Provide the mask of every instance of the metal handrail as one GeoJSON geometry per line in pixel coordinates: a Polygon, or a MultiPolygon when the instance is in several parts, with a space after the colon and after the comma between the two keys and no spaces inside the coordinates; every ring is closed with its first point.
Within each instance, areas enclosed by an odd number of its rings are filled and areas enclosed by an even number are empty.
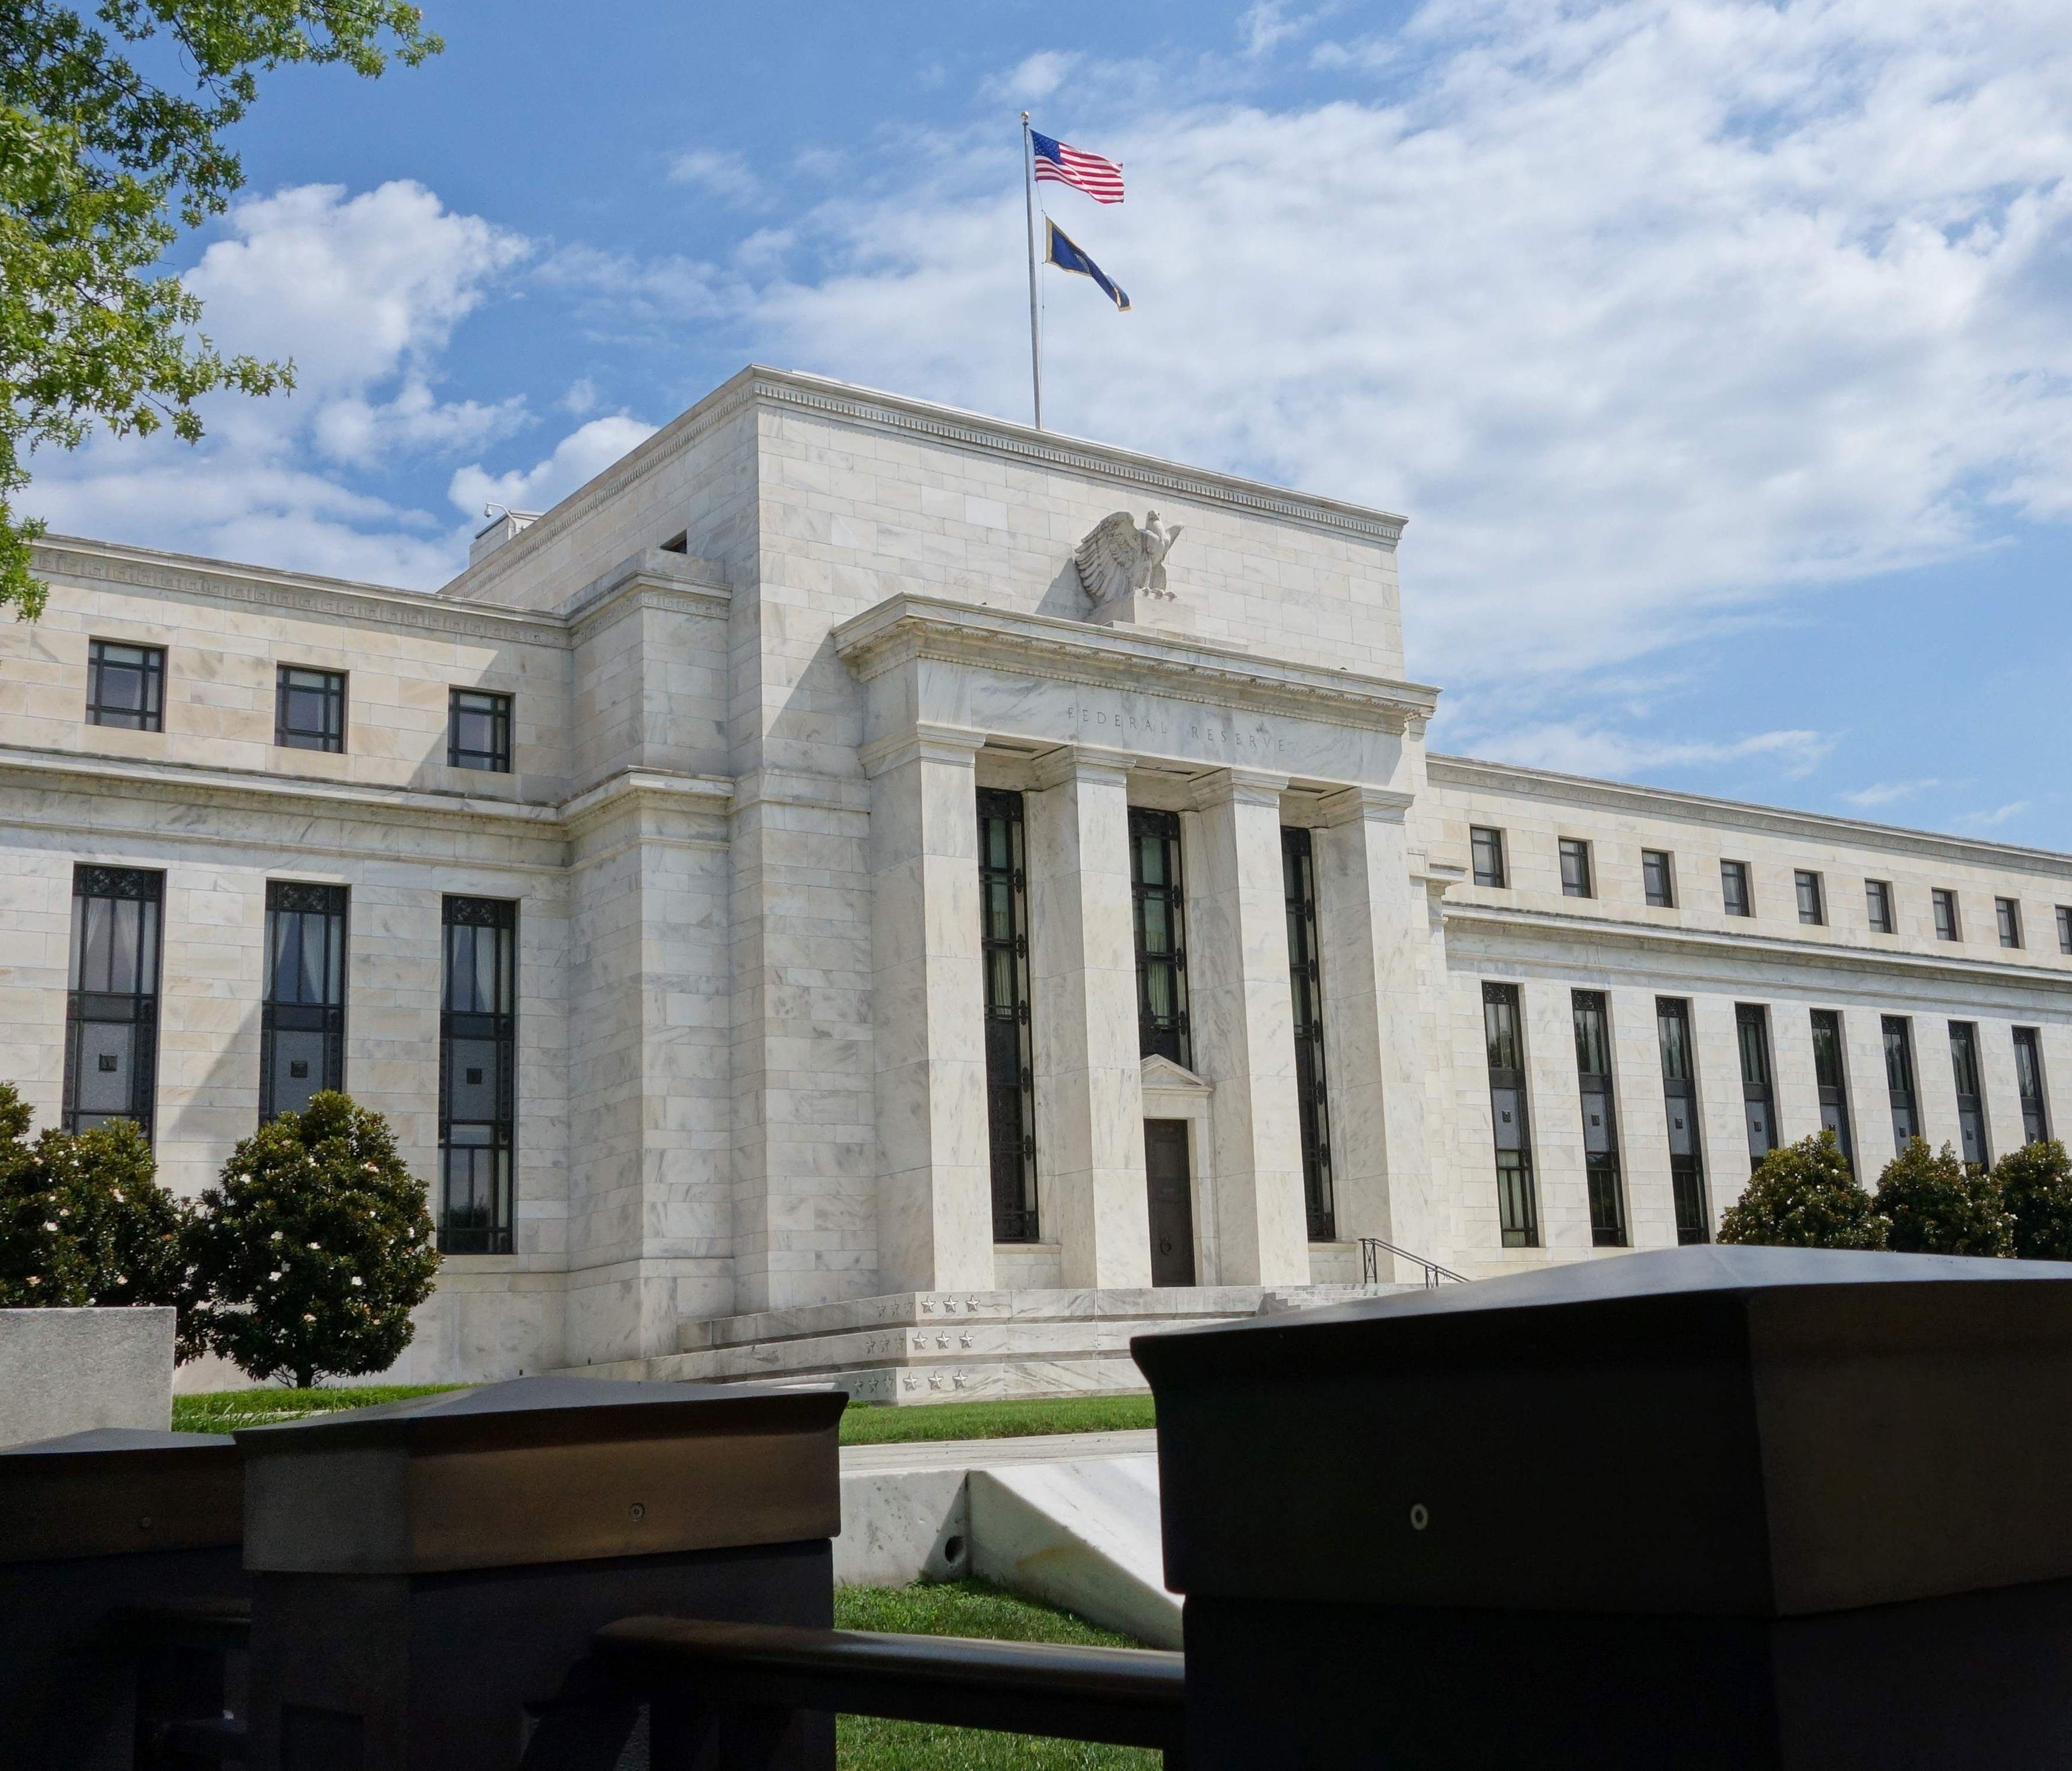
{"type": "Polygon", "coordinates": [[[1437,1289],[1442,1280],[1468,1284],[1465,1276],[1420,1255],[1376,1236],[1359,1238],[1362,1255],[1363,1283],[1370,1285],[1380,1284],[1381,1255],[1383,1251],[1413,1263],[1423,1269],[1424,1287],[1437,1289]]]}
{"type": "Polygon", "coordinates": [[[640,1616],[606,1625],[593,1640],[598,1660],[654,1703],[673,1699],[693,1711],[812,1711],[852,1714],[1095,1742],[1163,1748],[1169,1767],[1180,1765],[1184,1748],[1184,1656],[1175,1652],[825,1629],[640,1616]]]}

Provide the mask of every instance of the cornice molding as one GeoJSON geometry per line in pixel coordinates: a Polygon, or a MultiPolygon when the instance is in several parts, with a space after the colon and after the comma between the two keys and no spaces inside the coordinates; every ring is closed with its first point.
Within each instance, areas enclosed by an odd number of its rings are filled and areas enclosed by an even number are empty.
{"type": "Polygon", "coordinates": [[[1269,659],[1171,634],[1128,633],[1053,617],[1018,613],[903,593],[852,618],[833,630],[837,654],[864,682],[917,658],[979,665],[1104,689],[1158,694],[1206,705],[1276,713],[1403,733],[1412,722],[1430,716],[1439,691],[1427,686],[1269,659]]]}
{"type": "Polygon", "coordinates": [[[1567,775],[1519,766],[1434,754],[1426,758],[1429,783],[1477,788],[1628,813],[1638,813],[1824,841],[1847,843],[1996,869],[2016,870],[2072,881],[2072,855],[2009,844],[1643,786],[1567,775]]]}
{"type": "Polygon", "coordinates": [[[249,566],[71,536],[47,536],[34,544],[33,569],[41,574],[62,579],[249,605],[465,638],[561,648],[569,643],[566,626],[560,618],[450,601],[436,595],[249,566]]]}
{"type": "Polygon", "coordinates": [[[594,580],[568,601],[561,612],[575,643],[583,643],[600,627],[616,620],[634,607],[727,619],[733,596],[715,563],[660,549],[646,549],[594,580]]]}
{"type": "Polygon", "coordinates": [[[643,806],[658,806],[668,810],[723,820],[733,808],[734,783],[719,777],[678,775],[660,770],[635,769],[627,770],[562,803],[556,810],[569,837],[579,838],[612,817],[643,806]]]}
{"type": "Polygon", "coordinates": [[[2072,973],[2030,965],[1797,940],[1782,937],[1633,922],[1488,905],[1448,902],[1441,906],[1446,925],[1501,929],[1537,938],[1555,935],[1663,950],[1682,949],[1717,956],[1787,960],[1801,964],[1976,984],[1981,981],[2063,992],[2072,981],[2072,973]]]}

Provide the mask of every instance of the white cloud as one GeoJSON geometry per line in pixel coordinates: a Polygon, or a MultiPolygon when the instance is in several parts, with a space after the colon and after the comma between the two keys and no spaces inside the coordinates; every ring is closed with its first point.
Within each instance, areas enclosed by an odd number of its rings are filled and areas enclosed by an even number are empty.
{"type": "Polygon", "coordinates": [[[2029,810],[2029,801],[2016,799],[1989,811],[1982,811],[1961,816],[1952,821],[1960,828],[1982,831],[1996,828],[2029,810]]]}
{"type": "Polygon", "coordinates": [[[604,470],[654,433],[657,427],[622,414],[594,419],[563,438],[551,454],[529,469],[492,475],[477,463],[464,466],[454,473],[448,493],[453,505],[476,517],[487,503],[495,503],[512,509],[543,512],[604,470]]]}
{"type": "Polygon", "coordinates": [[[728,203],[745,206],[762,203],[767,194],[763,183],[739,154],[697,148],[676,155],[670,162],[668,175],[670,183],[690,185],[728,203]]]}
{"type": "Polygon", "coordinates": [[[569,385],[560,404],[562,409],[577,417],[583,417],[594,411],[600,402],[599,392],[594,380],[587,376],[578,379],[569,385]]]}
{"type": "Polygon", "coordinates": [[[1044,51],[1031,54],[1007,73],[987,83],[985,89],[988,97],[1009,102],[1032,104],[1050,96],[1064,84],[1082,58],[1075,52],[1044,51]]]}
{"type": "Polygon", "coordinates": [[[1923,778],[1893,783],[1876,783],[1860,789],[1841,791],[1837,797],[1847,803],[1865,810],[1890,805],[1942,784],[1938,778],[1923,778]]]}
{"type": "Polygon", "coordinates": [[[1832,737],[1811,730],[1778,729],[1725,742],[1646,738],[1597,725],[1551,721],[1521,728],[1486,732],[1479,736],[1474,751],[1560,773],[1606,779],[1627,779],[1669,770],[1684,771],[1762,760],[1786,777],[1801,777],[1812,771],[1833,750],[1832,737]]]}

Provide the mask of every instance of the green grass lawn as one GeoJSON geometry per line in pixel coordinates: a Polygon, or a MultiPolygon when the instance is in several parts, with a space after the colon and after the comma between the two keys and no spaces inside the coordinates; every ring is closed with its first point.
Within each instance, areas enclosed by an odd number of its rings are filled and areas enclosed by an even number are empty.
{"type": "MultiPolygon", "coordinates": [[[[840,1438],[845,1445],[1149,1428],[1156,1424],[1152,1400],[1148,1395],[1071,1398],[959,1403],[903,1408],[851,1404],[843,1416],[840,1438]]],[[[359,1386],[307,1390],[261,1388],[177,1396],[174,1399],[172,1425],[176,1432],[222,1432],[328,1411],[393,1402],[462,1386],[359,1386]]]]}
{"type": "MultiPolygon", "coordinates": [[[[1037,1738],[844,1715],[837,1723],[838,1771],[1133,1771],[1161,1765],[1163,1754],[1145,1749],[1037,1738]]],[[[1060,1609],[1008,1594],[981,1582],[965,1582],[900,1588],[837,1588],[834,1620],[840,1629],[1120,1646],[1140,1646],[1060,1609]]],[[[933,1408],[883,1411],[922,1415],[933,1408]]]]}

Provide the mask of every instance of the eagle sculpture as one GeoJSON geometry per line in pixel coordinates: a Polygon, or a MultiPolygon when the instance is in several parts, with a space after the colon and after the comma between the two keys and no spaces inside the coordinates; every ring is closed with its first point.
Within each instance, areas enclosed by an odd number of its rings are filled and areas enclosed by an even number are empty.
{"type": "Polygon", "coordinates": [[[1127,512],[1118,511],[1104,518],[1079,544],[1075,557],[1082,587],[1096,606],[1135,592],[1171,598],[1174,594],[1167,589],[1164,561],[1184,528],[1182,524],[1166,528],[1155,511],[1149,512],[1141,528],[1127,512]]]}

